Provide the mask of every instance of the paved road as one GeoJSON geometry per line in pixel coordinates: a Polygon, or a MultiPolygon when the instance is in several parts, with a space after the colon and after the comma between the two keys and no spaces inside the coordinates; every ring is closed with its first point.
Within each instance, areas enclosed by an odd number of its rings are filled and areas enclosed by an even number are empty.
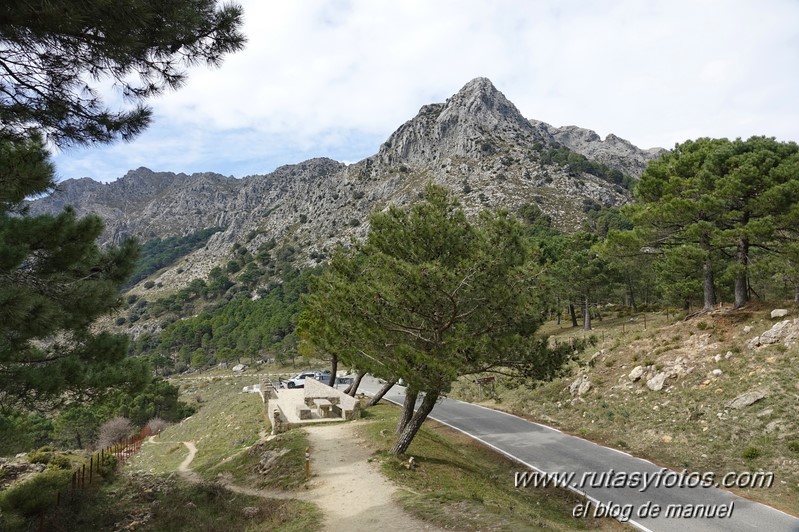
{"type": "MultiPolygon", "coordinates": [[[[614,516],[643,530],[654,531],[749,531],[758,530],[799,532],[799,519],[769,507],[737,496],[727,491],[713,487],[680,487],[680,483],[689,485],[698,479],[685,477],[635,457],[515,416],[480,406],[451,399],[443,399],[435,407],[430,417],[472,437],[534,470],[548,474],[575,472],[576,476],[569,484],[573,489],[584,493],[590,502],[587,510],[592,515],[598,510],[616,512],[614,516]],[[681,505],[682,511],[690,514],[698,504],[728,517],[664,517],[669,505],[681,505]],[[658,505],[663,509],[657,518],[647,514],[647,506],[658,505]],[[628,487],[612,487],[614,482],[626,482],[628,487]],[[604,479],[599,476],[607,472],[604,479]],[[584,479],[582,486],[576,487],[584,479]]],[[[376,380],[368,377],[361,383],[361,391],[372,394],[381,387],[376,380]]],[[[384,399],[402,404],[404,388],[395,387],[384,399]]],[[[510,477],[507,482],[516,482],[510,477]]]]}

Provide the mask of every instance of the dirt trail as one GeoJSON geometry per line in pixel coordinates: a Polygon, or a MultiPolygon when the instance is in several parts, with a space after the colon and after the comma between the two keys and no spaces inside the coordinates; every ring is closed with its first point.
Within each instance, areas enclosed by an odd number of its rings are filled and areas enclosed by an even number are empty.
{"type": "MultiPolygon", "coordinates": [[[[268,498],[299,499],[315,503],[323,514],[323,532],[350,532],[388,526],[412,532],[441,530],[412,517],[402,509],[393,497],[398,488],[381,475],[377,465],[367,462],[371,454],[365,443],[355,432],[355,423],[340,423],[306,427],[311,451],[311,480],[308,485],[308,489],[297,492],[283,492],[271,490],[261,490],[235,485],[226,485],[231,491],[268,498]]],[[[182,442],[189,450],[189,454],[178,468],[179,474],[192,481],[199,481],[200,477],[189,468],[198,450],[193,442],[182,442]]]]}
{"type": "Polygon", "coordinates": [[[354,423],[341,423],[333,425],[319,425],[306,428],[311,449],[312,479],[308,497],[302,497],[317,504],[324,514],[324,530],[331,532],[376,529],[382,526],[392,526],[405,531],[439,530],[414,518],[400,507],[393,497],[398,488],[379,473],[377,464],[366,462],[371,454],[364,441],[355,434],[354,423]]]}
{"type": "Polygon", "coordinates": [[[178,467],[178,472],[183,476],[191,481],[198,482],[202,479],[193,471],[189,467],[197,452],[197,449],[194,442],[181,442],[189,449],[189,454],[178,467]]]}

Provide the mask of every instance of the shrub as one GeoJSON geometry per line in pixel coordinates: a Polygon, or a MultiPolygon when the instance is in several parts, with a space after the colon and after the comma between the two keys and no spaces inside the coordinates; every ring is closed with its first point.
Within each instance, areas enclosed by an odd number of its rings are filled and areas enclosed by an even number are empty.
{"type": "Polygon", "coordinates": [[[145,282],[144,287],[146,289],[150,289],[154,287],[155,286],[155,282],[151,280],[145,282]]]}
{"type": "Polygon", "coordinates": [[[147,426],[153,434],[159,434],[171,424],[163,419],[159,417],[155,417],[148,422],[147,426]]]}
{"type": "Polygon", "coordinates": [[[799,440],[793,440],[789,442],[788,442],[787,446],[790,451],[794,453],[799,454],[799,440]]]}
{"type": "Polygon", "coordinates": [[[126,323],[127,319],[124,317],[118,317],[117,319],[116,317],[115,324],[118,326],[120,326],[126,323]]]}
{"type": "Polygon", "coordinates": [[[33,516],[53,506],[57,492],[66,488],[72,475],[72,471],[56,470],[47,470],[26,481],[14,484],[6,490],[0,493],[0,508],[3,512],[16,513],[26,516],[33,516]]]}
{"type": "Polygon", "coordinates": [[[697,323],[697,329],[701,330],[705,330],[708,328],[708,324],[706,322],[702,321],[701,321],[697,323]]]}
{"type": "Polygon", "coordinates": [[[52,457],[52,453],[48,451],[37,450],[32,452],[28,454],[27,458],[30,463],[46,464],[45,465],[50,463],[52,457]]]}
{"type": "Polygon", "coordinates": [[[72,468],[72,463],[67,456],[65,456],[62,454],[56,454],[51,457],[48,467],[49,469],[58,470],[67,470],[72,468]]]}
{"type": "Polygon", "coordinates": [[[744,459],[749,460],[753,460],[761,456],[762,456],[762,451],[758,448],[753,446],[749,446],[743,451],[742,455],[744,459]]]}
{"type": "Polygon", "coordinates": [[[97,444],[97,449],[102,449],[120,442],[131,435],[135,430],[133,425],[130,420],[124,417],[115,417],[104,423],[99,430],[97,444]]]}

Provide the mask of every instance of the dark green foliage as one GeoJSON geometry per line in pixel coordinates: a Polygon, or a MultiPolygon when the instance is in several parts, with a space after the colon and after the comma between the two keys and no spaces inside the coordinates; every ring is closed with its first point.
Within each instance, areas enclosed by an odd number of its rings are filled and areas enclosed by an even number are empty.
{"type": "Polygon", "coordinates": [[[300,329],[300,337],[318,351],[337,355],[342,361],[388,380],[404,378],[411,393],[425,392],[425,403],[401,428],[403,432],[391,452],[403,453],[438,397],[449,390],[457,376],[493,370],[542,379],[556,375],[565,360],[564,353],[547,351],[546,342],[533,337],[540,320],[538,278],[541,273],[525,238],[523,226],[505,212],[482,212],[479,225],[470,223],[456,202],[440,187],[428,186],[424,199],[405,211],[394,207],[370,217],[371,230],[365,243],[353,250],[336,252],[329,269],[315,281],[312,295],[307,298],[300,329]]]}
{"type": "Polygon", "coordinates": [[[735,285],[735,306],[740,307],[748,301],[749,268],[761,256],[791,250],[791,244],[797,241],[796,223],[799,219],[796,207],[799,202],[799,146],[792,142],[778,142],[773,138],[753,137],[747,140],[735,140],[702,138],[680,144],[648,166],[636,188],[638,203],[627,207],[625,211],[636,224],[647,243],[662,249],[682,247],[701,260],[692,267],[703,270],[704,310],[710,310],[716,302],[716,277],[720,274],[735,285]]]}
{"type": "Polygon", "coordinates": [[[575,152],[564,146],[561,146],[541,152],[541,162],[545,164],[556,164],[567,167],[574,172],[582,172],[590,174],[609,182],[620,186],[627,190],[631,190],[635,184],[636,180],[619,171],[608,167],[606,165],[589,160],[584,156],[575,152]]]}
{"type": "Polygon", "coordinates": [[[99,1],[77,2],[65,0],[4,0],[0,5],[0,134],[18,138],[27,136],[31,128],[38,129],[59,145],[107,142],[120,138],[127,140],[141,132],[149,124],[151,111],[142,105],[147,99],[169,89],[180,87],[186,80],[186,66],[204,63],[213,66],[220,64],[223,56],[241,49],[245,40],[239,29],[242,23],[242,9],[229,3],[218,7],[216,0],[171,0],[163,2],[144,2],[121,0],[111,4],[99,1]],[[98,83],[99,79],[110,79],[132,108],[116,112],[107,108],[101,98],[98,83]]]}
{"type": "Polygon", "coordinates": [[[219,227],[211,227],[183,237],[170,237],[163,239],[153,239],[146,242],[141,246],[140,254],[126,287],[130,287],[163,267],[173,264],[178,258],[182,257],[203,246],[214,233],[224,230],[219,227]]]}
{"type": "Polygon", "coordinates": [[[4,181],[15,172],[3,173],[4,168],[23,158],[31,163],[25,167],[42,173],[0,192],[0,408],[50,405],[63,399],[65,391],[71,393],[73,399],[95,395],[108,388],[144,384],[146,368],[125,359],[128,338],[104,333],[94,334],[89,328],[96,318],[119,303],[119,287],[131,273],[138,247],[134,241],[128,240],[120,246],[100,250],[96,242],[103,229],[103,223],[95,215],[79,219],[70,208],[57,215],[29,216],[11,214],[18,210],[19,194],[34,194],[46,191],[52,177],[47,153],[41,143],[0,140],[0,154],[10,154],[8,158],[0,158],[0,172],[4,181]]]}
{"type": "Polygon", "coordinates": [[[56,493],[63,490],[69,485],[72,474],[70,470],[47,470],[26,481],[17,483],[0,493],[0,509],[5,513],[18,513],[28,518],[52,507],[56,498],[56,493]]]}
{"type": "MultiPolygon", "coordinates": [[[[186,359],[181,362],[195,366],[203,366],[215,360],[234,360],[241,356],[256,356],[268,352],[279,352],[286,347],[295,328],[300,307],[300,295],[308,291],[308,280],[319,272],[314,269],[303,270],[285,269],[282,278],[283,282],[264,290],[259,299],[253,300],[247,297],[235,297],[225,305],[203,312],[199,316],[175,322],[164,329],[153,342],[141,337],[133,349],[137,353],[162,353],[171,355],[178,351],[186,351],[186,359]]],[[[170,363],[177,363],[176,356],[171,356],[170,363]]],[[[242,274],[247,274],[251,262],[242,274]]]]}
{"type": "Polygon", "coordinates": [[[41,413],[29,414],[21,412],[11,412],[4,414],[0,412],[0,456],[11,455],[38,447],[49,441],[49,436],[54,427],[51,420],[41,413]]]}

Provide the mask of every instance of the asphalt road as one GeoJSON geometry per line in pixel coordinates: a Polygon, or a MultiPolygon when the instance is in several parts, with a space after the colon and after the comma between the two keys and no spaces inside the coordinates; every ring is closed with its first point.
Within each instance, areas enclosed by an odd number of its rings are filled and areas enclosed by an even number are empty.
{"type": "MultiPolygon", "coordinates": [[[[462,432],[521,463],[520,472],[535,471],[546,474],[575,473],[575,477],[566,483],[574,490],[584,494],[589,501],[588,508],[577,508],[576,512],[587,511],[590,515],[605,512],[640,529],[654,532],[689,531],[723,531],[728,532],[761,530],[799,532],[799,519],[762,504],[748,500],[716,487],[701,487],[699,478],[664,469],[648,461],[561,432],[555,429],[488,408],[447,398],[437,404],[429,417],[462,432]],[[715,517],[696,517],[697,505],[702,505],[705,512],[715,512],[715,517]],[[652,514],[656,504],[661,511],[655,518],[652,514]],[[665,517],[669,510],[673,516],[665,517]]],[[[376,379],[367,376],[361,384],[360,390],[371,395],[381,387],[376,379]]],[[[395,386],[384,399],[399,404],[403,402],[404,388],[395,386]]],[[[517,479],[509,478],[508,482],[515,483],[517,479]]]]}

